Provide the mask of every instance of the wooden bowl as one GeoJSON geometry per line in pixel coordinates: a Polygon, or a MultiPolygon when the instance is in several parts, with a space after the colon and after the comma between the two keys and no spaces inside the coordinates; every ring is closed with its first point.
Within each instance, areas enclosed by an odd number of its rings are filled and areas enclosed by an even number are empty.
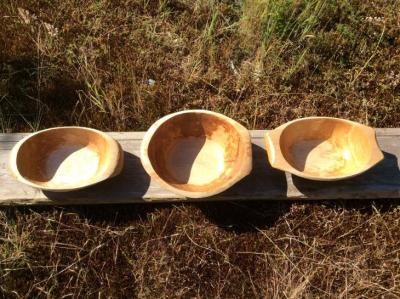
{"type": "Polygon", "coordinates": [[[168,115],[155,122],[147,132],[141,144],[141,161],[148,174],[157,181],[160,185],[177,194],[192,198],[198,198],[212,196],[225,190],[250,173],[252,166],[251,140],[248,130],[235,121],[221,114],[204,110],[189,110],[168,115]]]}
{"type": "Polygon", "coordinates": [[[273,167],[283,170],[304,178],[315,180],[326,181],[343,179],[355,176],[364,172],[369,169],[382,160],[384,156],[377,143],[374,129],[370,127],[354,122],[342,119],[325,117],[310,117],[289,122],[272,131],[268,131],[265,138],[269,161],[273,167]]]}
{"type": "Polygon", "coordinates": [[[119,144],[112,138],[106,134],[94,129],[79,127],[58,127],[37,132],[26,137],[16,144],[11,153],[9,166],[12,173],[18,180],[33,187],[51,191],[71,191],[86,187],[103,181],[120,173],[123,166],[123,152],[119,144]]]}

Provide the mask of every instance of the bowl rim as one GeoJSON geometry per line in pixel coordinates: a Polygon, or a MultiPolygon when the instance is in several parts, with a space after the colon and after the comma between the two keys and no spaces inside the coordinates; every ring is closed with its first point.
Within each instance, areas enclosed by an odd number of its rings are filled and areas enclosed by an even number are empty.
{"type": "Polygon", "coordinates": [[[310,116],[312,117],[299,118],[285,123],[273,130],[268,130],[265,135],[265,142],[268,155],[268,159],[272,167],[285,171],[306,179],[320,181],[334,181],[351,178],[361,174],[367,171],[384,159],[384,155],[378,144],[375,129],[369,126],[353,121],[347,119],[321,116],[310,116]],[[300,122],[309,121],[324,119],[350,124],[348,125],[356,126],[362,129],[366,135],[366,137],[372,141],[371,148],[372,151],[370,161],[365,165],[367,166],[352,173],[341,175],[327,177],[307,174],[298,170],[290,164],[284,156],[282,151],[280,142],[282,134],[285,130],[287,128],[295,123],[300,122]]]}
{"type": "Polygon", "coordinates": [[[191,110],[186,110],[168,114],[154,122],[145,134],[140,147],[140,156],[142,165],[149,176],[155,180],[160,185],[166,189],[175,193],[176,194],[189,198],[200,198],[213,196],[226,190],[250,173],[252,169],[252,150],[250,132],[241,124],[229,117],[219,113],[207,110],[197,109],[193,109],[191,110]],[[148,148],[154,134],[163,124],[179,115],[186,114],[191,114],[189,113],[200,114],[207,114],[218,118],[232,125],[239,134],[243,143],[245,144],[246,157],[249,157],[242,162],[241,169],[219,187],[214,190],[208,191],[187,191],[176,188],[160,177],[153,167],[148,154],[148,148]]]}
{"type": "Polygon", "coordinates": [[[122,170],[123,166],[123,153],[121,145],[113,138],[104,132],[93,128],[78,126],[59,126],[37,131],[29,134],[16,143],[10,152],[8,166],[9,172],[19,181],[32,187],[47,191],[62,192],[73,191],[94,185],[119,174],[122,170]],[[23,144],[30,139],[45,132],[62,130],[65,129],[72,129],[76,131],[85,130],[102,136],[110,147],[110,152],[111,160],[105,168],[101,172],[96,174],[97,179],[93,180],[89,179],[67,188],[62,186],[56,187],[47,187],[35,183],[21,175],[17,165],[17,157],[20,149],[23,144]]]}

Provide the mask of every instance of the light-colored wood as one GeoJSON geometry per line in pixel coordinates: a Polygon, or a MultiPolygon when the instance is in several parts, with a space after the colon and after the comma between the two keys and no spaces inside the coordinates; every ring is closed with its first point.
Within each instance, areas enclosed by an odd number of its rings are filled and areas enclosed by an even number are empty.
{"type": "Polygon", "coordinates": [[[384,158],[382,153],[376,140],[375,129],[352,121],[342,119],[326,117],[310,117],[292,121],[266,133],[265,140],[270,164],[275,168],[282,170],[307,179],[323,181],[329,181],[347,179],[361,174],[374,166],[384,158]]]}
{"type": "Polygon", "coordinates": [[[247,129],[235,121],[221,114],[205,110],[188,110],[167,115],[155,122],[146,133],[141,144],[141,160],[144,168],[150,176],[156,180],[160,185],[176,194],[191,198],[199,198],[208,197],[223,192],[250,173],[252,166],[252,155],[250,134],[247,129]]]}
{"type": "Polygon", "coordinates": [[[106,134],[100,131],[88,128],[80,127],[58,127],[40,131],[27,136],[21,140],[15,145],[10,154],[9,165],[10,172],[17,180],[30,186],[44,190],[64,192],[69,191],[76,190],[93,185],[117,175],[121,172],[123,165],[123,158],[122,149],[118,143],[112,138],[106,134]]]}
{"type": "MultiPolygon", "coordinates": [[[[209,198],[197,199],[197,201],[248,200],[313,200],[336,199],[375,199],[400,198],[400,129],[394,128],[376,129],[378,143],[384,153],[385,158],[374,167],[361,175],[350,179],[333,182],[323,182],[307,180],[275,169],[270,166],[266,155],[264,138],[266,131],[261,130],[251,131],[253,155],[253,168],[250,174],[225,192],[209,198]]],[[[107,133],[119,142],[125,152],[125,165],[120,175],[91,187],[67,193],[59,193],[43,191],[21,183],[11,176],[7,170],[8,158],[11,150],[15,143],[29,134],[24,133],[8,134],[0,134],[0,205],[60,205],[83,204],[107,204],[130,203],[193,201],[196,199],[186,199],[163,188],[155,181],[151,180],[143,168],[140,161],[140,145],[145,132],[107,133]]]]}

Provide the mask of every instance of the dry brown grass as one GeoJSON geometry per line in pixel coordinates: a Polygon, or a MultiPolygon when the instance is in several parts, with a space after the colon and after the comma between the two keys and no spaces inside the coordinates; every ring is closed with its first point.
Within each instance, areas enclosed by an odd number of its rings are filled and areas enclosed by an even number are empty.
{"type": "Polygon", "coordinates": [[[192,1],[68,1],[25,1],[2,1],[0,60],[1,64],[2,130],[28,130],[63,124],[76,124],[93,126],[109,130],[144,130],[160,116],[178,110],[192,108],[204,108],[221,112],[235,118],[250,128],[270,128],[297,117],[313,115],[328,115],[348,118],[375,126],[396,126],[400,119],[399,14],[399,1],[357,1],[305,0],[299,1],[263,0],[240,2],[202,0],[192,1]]]}
{"type": "Polygon", "coordinates": [[[349,298],[398,298],[400,294],[400,228],[398,203],[393,201],[380,208],[369,201],[362,206],[352,206],[348,204],[333,204],[328,202],[315,204],[243,203],[216,203],[181,205],[140,205],[124,207],[96,207],[29,209],[6,209],[1,212],[1,291],[5,297],[71,297],[132,298],[174,297],[223,298],[308,298],[312,297],[349,298]]]}
{"type": "MultiPolygon", "coordinates": [[[[182,109],[203,108],[224,113],[252,129],[271,128],[294,118],[313,115],[327,115],[347,118],[378,127],[399,127],[400,116],[400,2],[396,0],[353,1],[339,0],[265,0],[243,1],[184,0],[56,1],[5,0],[0,2],[0,130],[9,132],[34,130],[51,126],[77,124],[108,130],[145,130],[155,120],[165,114],[182,109]]],[[[203,298],[307,298],[314,297],[347,298],[400,298],[399,201],[390,201],[358,203],[302,203],[242,202],[181,205],[150,205],[49,208],[4,208],[0,210],[0,294],[5,298],[68,298],[194,297],[203,298]]]]}

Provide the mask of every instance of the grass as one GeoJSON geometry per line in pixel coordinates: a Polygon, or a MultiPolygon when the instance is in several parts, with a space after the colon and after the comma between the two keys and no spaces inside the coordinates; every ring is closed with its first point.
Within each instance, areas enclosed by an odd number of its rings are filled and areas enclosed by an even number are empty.
{"type": "MultiPolygon", "coordinates": [[[[84,125],[108,131],[145,130],[158,118],[168,113],[184,109],[203,108],[223,113],[237,120],[250,129],[272,128],[297,117],[323,115],[347,118],[376,127],[398,127],[400,119],[400,2],[391,0],[355,1],[337,0],[262,0],[244,1],[184,0],[56,1],[5,0],[0,3],[0,129],[4,132],[32,131],[58,125],[84,125]]],[[[76,207],[54,208],[4,208],[0,210],[0,294],[5,298],[36,297],[103,297],[112,298],[135,297],[217,297],[232,298],[255,297],[280,298],[322,297],[343,298],[400,298],[399,222],[399,201],[378,202],[308,203],[215,203],[183,205],[76,207]]]]}
{"type": "Polygon", "coordinates": [[[324,203],[307,204],[275,203],[236,203],[232,202],[182,205],[138,205],[121,208],[116,206],[64,208],[4,209],[1,213],[1,291],[5,297],[90,297],[94,296],[119,298],[124,297],[226,297],[230,298],[257,297],[282,297],[297,298],[301,297],[366,298],[396,298],[400,295],[399,248],[400,243],[398,202],[387,203],[383,206],[370,202],[359,205],[324,203]]]}

